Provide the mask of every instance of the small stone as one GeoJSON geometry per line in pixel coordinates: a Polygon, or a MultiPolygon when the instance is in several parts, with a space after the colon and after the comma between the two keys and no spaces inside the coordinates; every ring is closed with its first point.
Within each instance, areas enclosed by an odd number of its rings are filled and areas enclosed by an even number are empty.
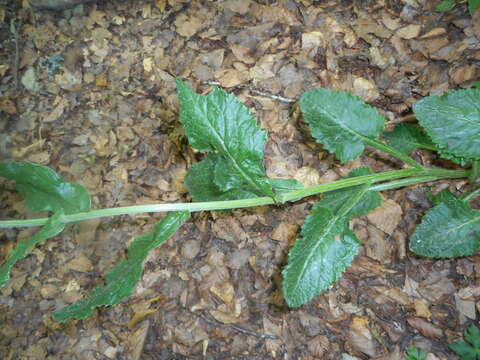
{"type": "Polygon", "coordinates": [[[200,245],[198,240],[191,239],[193,240],[187,240],[183,245],[181,251],[182,256],[187,259],[190,260],[195,258],[198,254],[200,249],[200,245]]]}

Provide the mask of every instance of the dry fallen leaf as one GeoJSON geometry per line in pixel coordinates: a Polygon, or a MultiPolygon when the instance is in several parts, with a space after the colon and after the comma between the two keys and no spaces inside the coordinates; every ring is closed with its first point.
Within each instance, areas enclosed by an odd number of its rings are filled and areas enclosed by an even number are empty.
{"type": "Polygon", "coordinates": [[[424,300],[418,299],[414,299],[413,304],[415,311],[415,315],[418,317],[430,318],[432,314],[431,313],[428,305],[424,300]]]}
{"type": "Polygon", "coordinates": [[[398,225],[402,217],[403,213],[402,208],[394,201],[388,198],[381,206],[367,214],[368,220],[379,229],[391,236],[398,225]]]}
{"type": "Polygon", "coordinates": [[[158,309],[144,309],[142,310],[136,311],[131,319],[128,323],[128,327],[129,329],[133,329],[136,325],[146,317],[158,311],[158,309]]]}
{"type": "Polygon", "coordinates": [[[73,270],[81,272],[88,272],[92,270],[93,270],[93,266],[90,260],[85,255],[81,254],[81,255],[74,257],[71,261],[67,263],[67,268],[73,270]]]}
{"type": "Polygon", "coordinates": [[[201,22],[199,18],[193,17],[189,17],[185,14],[181,13],[183,14],[178,15],[174,23],[176,27],[177,32],[182,36],[186,37],[190,37],[192,36],[205,26],[205,24],[201,22]]]}
{"type": "Polygon", "coordinates": [[[442,35],[446,34],[446,29],[442,27],[438,27],[429,31],[420,37],[421,39],[425,39],[442,35]]]}
{"type": "Polygon", "coordinates": [[[141,325],[129,334],[127,344],[130,351],[130,355],[132,360],[137,360],[141,359],[141,357],[143,350],[145,340],[147,336],[148,330],[150,325],[150,321],[148,320],[141,323],[141,325]]]}
{"type": "Polygon", "coordinates": [[[295,174],[294,173],[294,178],[304,184],[305,187],[313,186],[319,184],[320,182],[320,176],[319,172],[315,169],[310,167],[304,166],[297,170],[295,174]]]}
{"type": "Polygon", "coordinates": [[[1,100],[0,98],[0,109],[10,115],[14,115],[18,112],[17,111],[15,104],[10,99],[6,98],[2,98],[1,100]]]}
{"type": "Polygon", "coordinates": [[[95,78],[95,83],[97,87],[108,87],[108,81],[105,74],[102,74],[95,78]]]}
{"type": "Polygon", "coordinates": [[[421,25],[416,25],[412,24],[404,27],[398,30],[396,34],[400,37],[404,39],[410,39],[418,37],[420,33],[421,29],[421,25]]]}
{"type": "Polygon", "coordinates": [[[434,325],[427,321],[421,318],[415,317],[407,317],[407,320],[408,324],[420,332],[423,336],[437,339],[443,337],[443,332],[438,326],[434,325]]]}
{"type": "Polygon", "coordinates": [[[374,357],[378,355],[378,346],[369,329],[369,319],[366,317],[354,317],[348,331],[347,337],[349,342],[354,349],[367,355],[371,357],[374,357]]]}

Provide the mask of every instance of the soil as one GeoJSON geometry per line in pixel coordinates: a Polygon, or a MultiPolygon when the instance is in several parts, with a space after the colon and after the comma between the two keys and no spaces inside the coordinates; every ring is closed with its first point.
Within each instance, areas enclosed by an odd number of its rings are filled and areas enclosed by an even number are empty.
{"type": "MultiPolygon", "coordinates": [[[[206,94],[216,85],[236,95],[252,110],[269,134],[265,163],[268,177],[293,177],[309,185],[335,180],[359,165],[369,165],[375,172],[401,168],[401,164],[369,148],[361,159],[342,165],[301,131],[294,104],[304,90],[321,87],[352,92],[379,109],[387,117],[389,130],[397,123],[412,121],[411,104],[425,96],[471,85],[480,78],[480,10],[472,17],[462,1],[447,13],[434,12],[437,1],[415,0],[390,1],[236,0],[210,1],[169,0],[109,1],[104,0],[61,11],[41,11],[30,8],[27,1],[0,3],[0,158],[26,160],[51,167],[69,181],[78,181],[90,190],[94,209],[139,204],[191,201],[183,183],[188,166],[200,157],[190,149],[179,124],[175,77],[185,78],[196,91],[206,94]]],[[[340,281],[308,304],[296,309],[288,309],[281,295],[281,271],[305,216],[318,196],[290,204],[224,212],[197,213],[165,244],[152,252],[146,263],[144,274],[133,295],[115,306],[98,309],[89,319],[58,324],[51,319],[51,312],[85,297],[101,282],[106,271],[123,258],[129,241],[147,231],[165,214],[114,217],[72,225],[62,234],[39,245],[13,268],[11,282],[0,291],[0,359],[379,359],[404,360],[406,347],[412,345],[430,352],[428,359],[457,359],[447,346],[472,323],[478,324],[480,305],[480,256],[446,260],[420,258],[408,251],[408,240],[420,218],[431,205],[426,196],[428,187],[435,193],[447,187],[457,194],[467,188],[467,180],[454,180],[384,192],[384,206],[351,222],[363,244],[359,255],[340,281]]],[[[25,211],[11,183],[3,183],[0,195],[0,218],[5,219],[39,216],[25,211]]],[[[11,229],[0,231],[0,265],[10,253],[18,240],[29,237],[36,229],[11,229]]],[[[424,164],[455,167],[428,151],[416,150],[413,157],[424,164]]]]}

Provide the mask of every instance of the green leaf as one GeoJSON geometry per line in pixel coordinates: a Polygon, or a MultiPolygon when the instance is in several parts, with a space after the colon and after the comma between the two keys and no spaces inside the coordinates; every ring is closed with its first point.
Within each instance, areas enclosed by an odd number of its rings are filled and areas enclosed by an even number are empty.
{"type": "Polygon", "coordinates": [[[472,85],[472,87],[476,88],[480,88],[480,81],[474,81],[472,85]]]}
{"type": "Polygon", "coordinates": [[[412,346],[408,346],[407,351],[407,358],[406,356],[405,360],[426,360],[426,358],[428,354],[424,350],[418,349],[412,346]]]}
{"type": "Polygon", "coordinates": [[[456,341],[449,345],[450,349],[460,356],[460,360],[476,360],[480,359],[480,329],[474,325],[472,325],[465,331],[464,336],[466,342],[461,340],[456,341]]]}
{"type": "Polygon", "coordinates": [[[471,16],[474,16],[475,13],[478,8],[480,8],[480,0],[468,0],[468,9],[471,16]]]}
{"type": "Polygon", "coordinates": [[[300,107],[305,121],[309,126],[313,136],[318,142],[324,145],[327,150],[335,154],[341,162],[345,162],[356,159],[364,150],[365,142],[366,138],[376,138],[384,129],[385,119],[377,110],[363,102],[360,98],[346,92],[323,89],[315,89],[304,92],[301,96],[300,101],[300,107]]]}
{"type": "Polygon", "coordinates": [[[435,205],[448,202],[454,202],[458,199],[452,194],[450,190],[446,189],[443,190],[437,194],[431,196],[431,199],[435,205]]]}
{"type": "MultiPolygon", "coordinates": [[[[319,206],[329,208],[334,213],[338,213],[341,208],[353,195],[356,190],[360,189],[363,185],[356,186],[337,190],[325,193],[320,201],[318,201],[319,206]]],[[[379,192],[368,190],[360,200],[355,204],[353,206],[346,215],[349,218],[362,215],[371,211],[381,205],[382,199],[379,192]]],[[[347,176],[342,178],[342,179],[373,174],[373,173],[369,167],[360,167],[351,171],[347,176]]]]}
{"type": "Polygon", "coordinates": [[[21,195],[25,197],[25,206],[32,211],[49,211],[56,212],[61,210],[66,214],[71,214],[79,212],[85,212],[90,210],[90,197],[87,190],[80,184],[66,181],[53,170],[47,167],[27,162],[11,162],[0,162],[0,176],[16,181],[16,189],[21,195]]]}
{"type": "Polygon", "coordinates": [[[467,89],[449,91],[441,96],[429,96],[417,102],[413,105],[413,109],[416,116],[419,121],[433,141],[442,150],[457,157],[463,157],[471,159],[480,159],[480,89],[469,88],[467,89]]]}
{"type": "Polygon", "coordinates": [[[471,325],[466,331],[464,335],[465,339],[470,344],[478,351],[478,355],[480,355],[480,329],[474,325],[471,325]]]}
{"type": "Polygon", "coordinates": [[[434,146],[430,139],[422,133],[418,127],[412,124],[400,124],[395,127],[393,131],[387,132],[383,135],[387,141],[388,145],[389,145],[401,152],[407,154],[417,148],[430,148],[434,147],[434,146]]]}
{"type": "Polygon", "coordinates": [[[455,6],[456,3],[455,0],[442,0],[442,2],[437,5],[435,9],[435,11],[442,12],[444,12],[452,10],[455,6]]]}
{"type": "Polygon", "coordinates": [[[194,201],[216,201],[241,199],[258,197],[248,186],[246,186],[226,191],[222,191],[216,184],[214,180],[215,170],[217,164],[221,158],[220,154],[213,153],[209,153],[204,160],[193,164],[189,169],[185,178],[184,183],[188,190],[194,201]]]}
{"type": "Polygon", "coordinates": [[[10,273],[11,269],[18,260],[25,258],[34,246],[47,239],[56,236],[64,230],[65,226],[62,220],[63,215],[63,211],[59,211],[51,216],[46,224],[28,240],[23,240],[19,242],[4,265],[0,269],[0,288],[6,285],[10,278],[10,273]]]}
{"type": "Polygon", "coordinates": [[[463,167],[470,163],[472,160],[468,158],[460,156],[455,156],[457,155],[452,154],[447,151],[439,149],[438,153],[441,158],[446,159],[455,163],[463,167]]]}
{"type": "Polygon", "coordinates": [[[466,203],[458,199],[447,196],[443,202],[429,210],[423,218],[421,223],[416,229],[410,241],[410,250],[419,255],[435,258],[446,258],[473,255],[480,246],[480,211],[471,209],[466,203]]]}
{"type": "Polygon", "coordinates": [[[247,107],[236,99],[235,95],[229,94],[218,88],[214,88],[212,92],[206,96],[198,95],[179,79],[177,79],[177,88],[180,105],[180,119],[185,129],[185,133],[192,147],[205,152],[217,152],[220,156],[215,167],[213,180],[220,191],[225,192],[240,187],[254,193],[258,196],[274,196],[273,190],[268,180],[265,176],[265,171],[263,163],[263,150],[267,139],[266,131],[260,129],[255,118],[247,107]]]}
{"type": "Polygon", "coordinates": [[[150,251],[164,242],[188,219],[190,215],[188,211],[170,213],[155,225],[154,233],[148,233],[134,240],[129,247],[127,259],[118,264],[109,271],[106,276],[106,284],[98,287],[94,289],[90,297],[80,301],[54,312],[53,317],[55,321],[64,322],[71,318],[79,319],[83,319],[91,315],[96,307],[115,305],[128,296],[132,295],[136,284],[139,280],[143,271],[143,264],[147,257],[150,251]]]}
{"type": "Polygon", "coordinates": [[[277,195],[278,194],[287,193],[291,191],[303,189],[304,187],[303,183],[302,183],[297,180],[293,178],[268,178],[268,180],[277,195]]]}
{"type": "Polygon", "coordinates": [[[330,209],[316,206],[312,211],[311,215],[307,217],[301,232],[302,238],[298,239],[294,247],[289,253],[287,266],[283,272],[283,295],[289,307],[298,307],[306,303],[321,292],[325,290],[338,279],[353,260],[359,249],[359,242],[354,233],[349,229],[344,217],[335,216],[330,209]]]}
{"type": "MultiPolygon", "coordinates": [[[[290,252],[288,258],[288,263],[283,272],[283,293],[288,306],[293,307],[301,306],[334,283],[351,263],[358,251],[359,242],[356,236],[348,227],[348,221],[351,217],[360,215],[377,207],[381,201],[380,194],[369,190],[369,183],[346,189],[337,190],[326,194],[315,206],[302,227],[301,237],[290,252]]],[[[351,172],[348,177],[366,175],[371,173],[370,168],[362,167],[351,172]]]]}

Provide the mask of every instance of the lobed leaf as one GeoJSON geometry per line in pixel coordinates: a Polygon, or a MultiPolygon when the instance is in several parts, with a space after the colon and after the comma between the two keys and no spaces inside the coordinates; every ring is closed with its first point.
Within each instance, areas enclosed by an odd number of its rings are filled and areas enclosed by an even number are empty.
{"type": "Polygon", "coordinates": [[[480,329],[474,325],[472,325],[464,332],[464,337],[466,341],[458,340],[449,345],[450,349],[454,351],[458,355],[460,355],[460,360],[476,360],[480,359],[480,329]]]}
{"type": "MultiPolygon", "coordinates": [[[[228,192],[234,189],[239,189],[253,193],[257,196],[274,196],[273,189],[265,175],[265,171],[263,163],[263,149],[267,140],[266,131],[260,129],[257,125],[256,119],[245,105],[238,101],[234,95],[229,94],[218,88],[214,88],[212,92],[206,96],[198,95],[179,79],[177,79],[177,88],[180,105],[180,118],[191,146],[200,151],[217,153],[216,158],[210,157],[208,164],[196,168],[196,173],[202,176],[203,180],[212,179],[214,184],[217,188],[215,193],[219,194],[228,192]],[[212,169],[212,160],[216,160],[213,177],[203,174],[206,168],[212,169]]],[[[191,196],[204,197],[197,192],[191,196]]],[[[214,188],[213,184],[208,185],[210,192],[214,188]]],[[[237,197],[230,198],[224,194],[229,200],[237,197]]],[[[197,186],[195,190],[200,190],[197,186]]]]}
{"type": "Polygon", "coordinates": [[[29,239],[20,241],[12,252],[4,265],[0,269],[0,288],[4,286],[9,282],[11,269],[18,260],[25,258],[33,247],[44,240],[54,237],[63,231],[65,227],[65,225],[62,220],[63,212],[59,211],[48,219],[48,222],[36,233],[29,239]]]}
{"type": "Polygon", "coordinates": [[[383,135],[389,145],[394,148],[403,153],[407,154],[419,147],[432,147],[434,146],[430,139],[420,131],[418,127],[412,124],[400,124],[395,127],[393,131],[387,132],[383,135]]]}
{"type": "Polygon", "coordinates": [[[419,255],[435,258],[447,258],[473,255],[480,246],[480,211],[471,209],[465,202],[451,196],[447,192],[441,195],[443,202],[435,206],[425,214],[420,225],[418,225],[410,241],[410,250],[419,255]]]}
{"type": "Polygon", "coordinates": [[[430,196],[430,200],[436,205],[438,205],[442,203],[450,202],[451,201],[455,202],[457,199],[451,192],[449,189],[444,189],[437,194],[435,195],[431,194],[430,196]]]}
{"type": "Polygon", "coordinates": [[[428,354],[426,351],[419,349],[418,349],[413,346],[408,346],[405,360],[426,360],[428,354]]]}
{"type": "Polygon", "coordinates": [[[221,156],[215,153],[209,153],[204,160],[193,164],[189,169],[185,178],[184,183],[188,190],[194,201],[212,201],[231,200],[249,198],[253,198],[258,195],[247,186],[244,186],[226,191],[222,191],[216,184],[214,180],[216,166],[221,156]]]}
{"type": "Polygon", "coordinates": [[[73,304],[54,312],[53,317],[55,321],[64,322],[71,318],[79,319],[83,319],[91,315],[96,307],[115,305],[125,298],[132,295],[136,284],[140,279],[143,269],[143,264],[147,257],[150,251],[164,242],[189,218],[190,213],[186,211],[180,212],[173,212],[164,217],[160,222],[156,223],[153,233],[148,233],[134,240],[129,247],[127,259],[112,268],[106,275],[106,284],[95,288],[92,293],[87,299],[79,301],[73,304]]]}
{"type": "MultiPolygon", "coordinates": [[[[381,201],[380,194],[369,190],[369,183],[346,189],[337,190],[330,193],[326,193],[320,201],[316,203],[311,213],[306,219],[301,231],[301,237],[295,244],[288,257],[288,263],[283,272],[283,295],[289,307],[297,307],[304,304],[334,283],[351,263],[358,251],[359,241],[356,236],[348,227],[348,222],[351,217],[360,215],[377,207],[381,201]]],[[[371,173],[369,168],[363,167],[350,172],[349,177],[365,175],[371,173]]]]}
{"type": "Polygon", "coordinates": [[[468,9],[471,16],[473,17],[475,13],[480,7],[480,0],[468,0],[468,9]]]}
{"type": "Polygon", "coordinates": [[[480,159],[480,89],[470,88],[466,89],[449,91],[441,96],[429,96],[417,102],[413,105],[413,109],[416,116],[419,121],[433,141],[442,150],[452,156],[473,159],[480,159]]]}
{"type": "Polygon", "coordinates": [[[32,211],[49,211],[56,212],[61,210],[66,214],[71,214],[79,212],[85,212],[90,210],[91,203],[88,191],[80,184],[66,181],[53,170],[47,167],[27,162],[18,162],[11,161],[7,162],[0,162],[0,176],[16,181],[16,189],[25,199],[25,206],[32,211]]]}
{"type": "Polygon", "coordinates": [[[349,93],[324,89],[315,89],[304,92],[301,96],[300,101],[300,107],[305,121],[309,126],[313,136],[318,142],[324,145],[327,150],[335,154],[342,163],[353,160],[359,156],[364,150],[365,142],[366,138],[376,138],[379,134],[383,132],[385,120],[383,116],[379,114],[378,110],[368,105],[359,98],[349,93]]]}
{"type": "Polygon", "coordinates": [[[435,11],[442,12],[450,11],[451,10],[455,7],[456,1],[454,0],[443,0],[436,6],[435,11]]]}

